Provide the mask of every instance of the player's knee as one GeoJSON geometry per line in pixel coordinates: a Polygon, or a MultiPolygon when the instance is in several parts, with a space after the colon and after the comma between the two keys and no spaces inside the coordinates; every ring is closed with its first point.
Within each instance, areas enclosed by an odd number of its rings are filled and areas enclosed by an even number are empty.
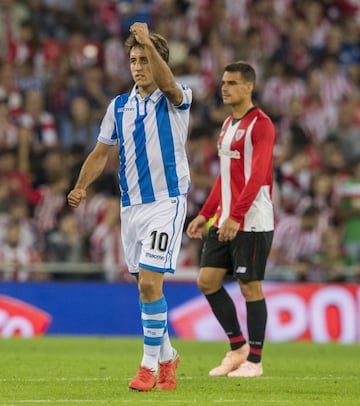
{"type": "Polygon", "coordinates": [[[199,277],[197,280],[197,285],[200,291],[205,295],[207,295],[215,292],[221,288],[221,285],[220,287],[216,286],[214,286],[214,282],[209,279],[199,277]]]}
{"type": "Polygon", "coordinates": [[[141,296],[145,297],[149,297],[153,296],[156,291],[156,286],[153,280],[146,279],[142,278],[140,278],[138,282],[138,286],[141,296]]]}
{"type": "Polygon", "coordinates": [[[242,294],[244,297],[246,301],[255,301],[260,300],[264,297],[262,289],[262,285],[260,281],[250,281],[246,282],[242,281],[239,281],[240,286],[242,294]]]}

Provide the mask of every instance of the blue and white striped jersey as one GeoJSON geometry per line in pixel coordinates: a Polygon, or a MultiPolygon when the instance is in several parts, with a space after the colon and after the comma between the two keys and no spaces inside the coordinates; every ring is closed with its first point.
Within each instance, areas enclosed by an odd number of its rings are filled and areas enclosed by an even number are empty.
{"type": "Polygon", "coordinates": [[[161,200],[187,193],[190,186],[190,178],[188,162],[185,149],[188,130],[192,93],[191,89],[179,85],[183,92],[183,99],[181,104],[177,106],[172,105],[158,88],[142,100],[135,85],[131,92],[117,96],[110,103],[101,124],[98,141],[109,145],[118,143],[120,160],[119,175],[119,182],[122,207],[161,200]]]}

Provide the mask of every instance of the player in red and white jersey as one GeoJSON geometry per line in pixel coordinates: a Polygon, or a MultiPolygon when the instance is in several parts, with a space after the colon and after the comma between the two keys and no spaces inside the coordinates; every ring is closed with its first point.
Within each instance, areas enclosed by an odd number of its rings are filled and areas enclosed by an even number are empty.
{"type": "Polygon", "coordinates": [[[232,114],[225,120],[218,141],[218,149],[220,160],[220,173],[215,182],[208,198],[197,216],[189,225],[187,231],[189,238],[202,238],[203,230],[208,220],[215,215],[215,223],[208,231],[202,253],[200,274],[198,280],[198,286],[207,299],[214,313],[229,339],[230,350],[220,365],[209,372],[211,376],[251,377],[263,375],[261,356],[264,342],[267,313],[261,282],[264,278],[266,262],[271,248],[274,225],[274,211],[272,201],[273,167],[273,151],[275,140],[275,128],[269,117],[252,103],[252,94],[255,84],[255,70],[246,62],[237,62],[226,66],[222,80],[222,95],[224,104],[232,106],[232,114]],[[228,273],[236,278],[246,302],[247,318],[248,340],[243,336],[233,301],[223,286],[223,280],[228,273]]]}

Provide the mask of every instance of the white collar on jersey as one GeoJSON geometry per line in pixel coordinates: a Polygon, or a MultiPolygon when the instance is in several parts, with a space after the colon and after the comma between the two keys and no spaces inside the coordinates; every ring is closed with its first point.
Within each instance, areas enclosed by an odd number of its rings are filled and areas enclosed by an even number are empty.
{"type": "MultiPolygon", "coordinates": [[[[158,99],[162,96],[162,91],[161,93],[160,89],[156,88],[151,94],[147,96],[144,100],[150,100],[156,103],[158,99]]],[[[138,86],[136,85],[135,84],[130,94],[129,99],[132,99],[138,96],[141,97],[138,91],[138,86]]]]}

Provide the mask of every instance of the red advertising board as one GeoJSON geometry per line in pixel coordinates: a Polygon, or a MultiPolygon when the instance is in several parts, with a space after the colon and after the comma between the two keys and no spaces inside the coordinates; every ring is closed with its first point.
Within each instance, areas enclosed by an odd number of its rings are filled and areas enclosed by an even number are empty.
{"type": "MultiPolygon", "coordinates": [[[[264,289],[268,311],[267,340],[272,341],[310,340],[317,342],[327,342],[334,341],[346,343],[360,342],[360,286],[353,284],[299,284],[277,283],[264,283],[264,289]]],[[[171,310],[169,318],[178,337],[205,340],[221,340],[227,338],[213,315],[205,298],[199,296],[171,310]]],[[[233,283],[227,286],[228,291],[235,301],[239,318],[243,331],[247,336],[245,304],[237,284],[233,283]]]]}
{"type": "Polygon", "coordinates": [[[5,295],[0,295],[0,337],[11,337],[15,336],[28,337],[39,336],[44,334],[51,321],[51,316],[42,310],[24,302],[5,295]]]}

